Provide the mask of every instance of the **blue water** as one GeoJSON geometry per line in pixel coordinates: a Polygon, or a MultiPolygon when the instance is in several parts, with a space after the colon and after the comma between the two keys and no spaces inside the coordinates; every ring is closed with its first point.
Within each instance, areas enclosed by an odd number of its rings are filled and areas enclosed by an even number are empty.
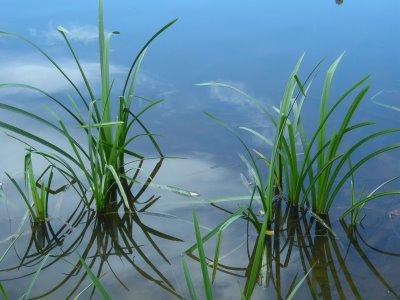
{"type": "MultiPolygon", "coordinates": [[[[278,104],[289,74],[298,58],[305,52],[305,57],[300,74],[301,79],[323,58],[322,69],[305,104],[304,126],[312,128],[317,115],[324,71],[334,59],[346,52],[335,77],[331,100],[341,94],[346,88],[364,76],[370,74],[370,90],[356,117],[357,120],[374,120],[379,128],[398,126],[398,113],[373,104],[371,98],[392,105],[400,105],[400,34],[400,2],[396,0],[369,1],[345,1],[340,5],[331,0],[301,2],[297,1],[113,1],[105,0],[105,27],[107,31],[119,30],[120,34],[113,37],[110,52],[111,70],[116,81],[114,93],[118,95],[125,74],[134,56],[150,36],[169,21],[179,18],[177,22],[152,44],[146,55],[138,85],[138,94],[153,99],[166,99],[163,103],[148,114],[145,119],[153,131],[162,135],[160,142],[166,155],[186,157],[186,161],[170,162],[160,171],[159,183],[177,185],[195,191],[208,198],[245,193],[239,174],[247,172],[237,154],[243,151],[235,138],[204,115],[205,111],[215,114],[233,127],[245,125],[272,136],[272,127],[261,113],[242,97],[223,89],[213,89],[195,86],[197,82],[218,81],[234,85],[270,107],[278,104]]],[[[92,82],[98,81],[97,18],[97,1],[24,1],[2,1],[0,13],[0,30],[20,33],[41,46],[67,70],[80,86],[82,82],[76,71],[70,55],[55,28],[61,24],[71,32],[71,40],[92,82]]],[[[36,51],[14,39],[0,37],[0,82],[17,82],[33,84],[63,97],[72,91],[68,85],[36,51]]],[[[395,199],[389,199],[370,207],[375,217],[367,210],[365,235],[375,244],[400,253],[396,217],[388,219],[388,213],[399,207],[395,199]],[[379,239],[380,232],[388,232],[384,239],[379,239]]],[[[126,291],[114,277],[105,275],[104,280],[108,288],[121,298],[135,296],[139,299],[173,297],[128,268],[124,268],[114,262],[134,290],[126,291]]],[[[396,153],[382,155],[360,171],[360,184],[370,188],[400,172],[396,153]]],[[[183,228],[177,224],[171,224],[171,230],[185,239],[185,245],[166,244],[173,261],[172,266],[155,257],[157,264],[168,274],[174,273],[174,285],[180,294],[186,294],[178,259],[179,255],[193,240],[192,227],[183,228]]],[[[1,131],[0,170],[15,173],[22,171],[24,147],[7,136],[1,131]]],[[[37,95],[16,90],[1,90],[0,100],[47,115],[43,105],[52,105],[37,95]]],[[[360,271],[356,251],[348,255],[353,268],[350,272],[359,280],[362,298],[373,298],[367,292],[370,285],[374,286],[375,297],[394,297],[379,281],[368,281],[368,271],[360,271]]],[[[217,279],[215,290],[219,298],[238,297],[237,279],[226,274],[217,279]]],[[[163,195],[166,204],[159,203],[159,211],[173,213],[187,220],[191,220],[191,205],[168,205],[176,200],[174,195],[163,195]]],[[[210,206],[198,206],[200,221],[208,227],[218,224],[225,216],[210,206]]],[[[0,119],[30,128],[61,144],[51,133],[42,131],[42,127],[0,110],[0,119]]],[[[391,278],[399,262],[396,256],[378,256],[368,250],[382,268],[383,277],[391,278]]],[[[55,269],[44,273],[33,293],[39,295],[45,290],[45,280],[55,274],[60,277],[64,264],[55,269]]],[[[30,281],[25,280],[7,281],[6,287],[15,296],[20,295],[19,288],[30,281]]],[[[288,287],[300,263],[295,259],[294,265],[281,280],[282,287],[288,287]]],[[[265,293],[272,297],[276,295],[271,283],[267,288],[259,287],[255,296],[263,300],[265,293]]],[[[18,227],[22,208],[17,205],[14,201],[9,209],[20,217],[13,217],[12,229],[18,227]]],[[[57,299],[72,289],[72,284],[67,283],[59,290],[47,297],[57,299]]],[[[235,265],[245,253],[243,248],[227,259],[235,265]]],[[[197,284],[201,288],[201,280],[198,265],[191,261],[197,284]]],[[[229,245],[224,252],[229,252],[243,241],[242,235],[229,245]]],[[[390,284],[396,292],[400,291],[400,281],[392,277],[390,284]]],[[[257,140],[246,137],[253,147],[262,147],[257,140]]],[[[343,198],[336,206],[340,210],[346,205],[347,199],[343,198]]],[[[4,227],[9,221],[5,208],[2,214],[4,227]]],[[[2,240],[13,232],[7,228],[2,234],[2,240]]],[[[304,297],[310,297],[306,286],[300,291],[304,297]]],[[[332,298],[341,298],[333,287],[332,298]]],[[[384,141],[395,142],[397,137],[387,137],[384,141]]],[[[163,221],[152,220],[157,226],[162,227],[163,221]]],[[[351,290],[345,289],[344,295],[351,297],[351,290]]],[[[19,262],[15,255],[8,263],[19,262]]],[[[2,248],[6,249],[7,243],[3,241],[2,248]]]]}

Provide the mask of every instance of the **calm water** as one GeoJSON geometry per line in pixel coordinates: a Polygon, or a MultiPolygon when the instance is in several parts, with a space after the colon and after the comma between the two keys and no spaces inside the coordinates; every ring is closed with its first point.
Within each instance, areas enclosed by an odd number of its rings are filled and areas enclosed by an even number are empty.
{"type": "MultiPolygon", "coordinates": [[[[153,131],[163,135],[159,140],[166,155],[188,158],[184,160],[165,160],[156,176],[156,183],[177,186],[197,192],[205,199],[248,193],[239,174],[247,172],[237,155],[243,151],[235,138],[204,116],[203,111],[211,112],[235,127],[244,125],[272,135],[272,128],[255,107],[237,95],[220,90],[197,87],[195,83],[214,80],[236,85],[267,105],[277,104],[291,69],[299,56],[306,51],[302,72],[304,77],[320,59],[325,59],[325,67],[345,50],[345,57],[337,72],[334,83],[333,97],[366,74],[371,74],[371,91],[355,119],[376,121],[378,127],[398,127],[398,114],[373,105],[370,97],[395,106],[400,100],[400,34],[400,2],[396,0],[368,1],[345,1],[340,5],[332,0],[302,2],[296,1],[125,1],[105,1],[106,29],[122,32],[112,42],[110,57],[117,90],[134,54],[150,35],[170,20],[179,17],[179,21],[150,47],[139,82],[139,94],[152,99],[163,98],[167,101],[146,115],[146,120],[153,131]]],[[[91,212],[76,208],[79,202],[71,191],[55,195],[51,205],[51,221],[46,228],[32,228],[24,219],[25,208],[9,182],[4,178],[0,214],[1,254],[10,243],[9,237],[22,229],[23,233],[0,266],[0,279],[13,300],[23,294],[45,254],[50,254],[30,296],[58,299],[76,295],[91,283],[83,271],[76,269],[80,253],[116,299],[162,299],[188,296],[179,262],[180,254],[193,244],[194,237],[190,214],[195,206],[205,233],[224,220],[228,214],[209,205],[192,203],[191,199],[160,189],[148,188],[141,197],[141,203],[152,197],[161,197],[152,207],[134,217],[112,215],[108,218],[96,219],[91,212]]],[[[312,274],[299,291],[299,298],[329,298],[397,299],[400,294],[398,272],[400,249],[400,217],[390,213],[400,208],[399,199],[386,199],[368,205],[363,212],[366,216],[357,231],[350,231],[337,222],[337,217],[347,206],[349,192],[345,189],[336,203],[329,220],[338,237],[329,236],[306,212],[291,211],[283,203],[274,236],[266,242],[267,262],[254,295],[255,299],[284,298],[294,278],[316,264],[312,274]]],[[[55,28],[61,24],[70,30],[74,43],[92,82],[98,81],[96,17],[97,1],[16,1],[6,0],[0,11],[0,29],[21,33],[47,49],[80,85],[79,75],[55,28]]],[[[63,96],[70,92],[68,85],[34,50],[14,40],[2,37],[0,41],[0,82],[19,82],[37,85],[55,94],[63,96]]],[[[213,288],[217,299],[237,299],[245,278],[256,233],[239,220],[225,233],[222,250],[223,259],[213,288]]],[[[358,172],[358,185],[370,190],[383,181],[400,174],[399,154],[394,152],[377,158],[358,172]]],[[[24,146],[8,137],[1,131],[0,169],[22,178],[24,146]]],[[[2,90],[0,96],[1,101],[49,116],[46,106],[52,105],[37,95],[17,90],[2,90]]],[[[37,131],[56,144],[66,145],[56,134],[1,110],[0,119],[37,131]]],[[[311,127],[316,118],[322,77],[320,75],[305,106],[305,125],[311,127]]],[[[195,259],[187,258],[197,289],[202,289],[200,268],[195,259]]],[[[214,240],[205,247],[209,257],[213,256],[214,240]]],[[[238,204],[224,204],[224,208],[233,211],[238,204]]],[[[386,143],[397,141],[398,136],[381,140],[386,143]]],[[[89,288],[81,298],[89,298],[93,290],[89,288]]],[[[155,167],[156,161],[145,166],[148,171],[155,167]]],[[[248,140],[255,147],[261,147],[256,140],[248,140]]],[[[147,145],[138,145],[146,153],[147,145]]]]}

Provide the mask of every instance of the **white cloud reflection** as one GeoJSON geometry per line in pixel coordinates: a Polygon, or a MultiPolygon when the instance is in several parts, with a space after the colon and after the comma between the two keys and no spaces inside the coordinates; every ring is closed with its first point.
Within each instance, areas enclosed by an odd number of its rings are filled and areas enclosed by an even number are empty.
{"type": "MultiPolygon", "coordinates": [[[[50,62],[45,61],[41,59],[33,59],[25,57],[16,57],[16,58],[0,61],[0,83],[20,83],[32,85],[51,93],[55,93],[71,89],[71,85],[50,62]]],[[[78,86],[83,84],[83,79],[74,61],[73,60],[61,59],[59,65],[63,70],[78,86]]],[[[82,61],[81,63],[88,79],[94,83],[100,81],[100,68],[99,63],[87,61],[82,61]]],[[[115,65],[110,65],[110,71],[111,75],[117,76],[125,73],[125,68],[115,65]]],[[[9,89],[7,90],[2,90],[1,95],[7,95],[16,93],[18,91],[9,89]]]]}
{"type": "MultiPolygon", "coordinates": [[[[71,41],[86,44],[97,41],[98,35],[98,30],[97,26],[86,24],[69,24],[68,26],[64,26],[68,33],[68,39],[71,41]]],[[[63,41],[63,37],[57,30],[58,24],[57,26],[52,22],[50,22],[47,30],[40,30],[36,28],[30,28],[29,31],[32,36],[37,37],[41,37],[45,39],[48,44],[54,44],[63,41]]]]}
{"type": "MultiPolygon", "coordinates": [[[[39,88],[51,94],[72,91],[72,86],[62,75],[49,61],[33,56],[14,56],[8,57],[4,55],[5,58],[0,59],[0,83],[18,83],[31,85],[39,88]]],[[[148,91],[154,91],[161,95],[161,92],[175,90],[171,84],[155,78],[145,72],[141,72],[138,77],[137,82],[138,87],[143,88],[148,91]]],[[[84,85],[84,81],[74,60],[65,58],[61,58],[56,61],[69,78],[79,87],[84,85]]],[[[98,62],[90,61],[80,61],[86,76],[91,84],[95,87],[100,83],[100,66],[98,62]]],[[[118,85],[122,83],[128,71],[127,67],[110,63],[110,80],[115,80],[114,87],[118,88],[118,85]]],[[[18,94],[25,91],[18,89],[1,89],[0,96],[18,94]]]]}
{"type": "MultiPolygon", "coordinates": [[[[223,102],[235,105],[242,105],[240,106],[248,105],[252,105],[251,101],[236,91],[226,87],[214,86],[210,86],[209,89],[211,97],[222,102],[223,102]]],[[[244,83],[224,80],[218,80],[215,82],[223,83],[238,89],[242,91],[246,91],[246,87],[244,83]]]]}

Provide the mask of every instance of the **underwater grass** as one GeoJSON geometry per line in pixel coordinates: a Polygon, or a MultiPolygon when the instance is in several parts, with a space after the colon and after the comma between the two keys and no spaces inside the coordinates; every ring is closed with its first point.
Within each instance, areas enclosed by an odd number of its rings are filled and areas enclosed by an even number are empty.
{"type": "MultiPolygon", "coordinates": [[[[197,250],[202,274],[203,289],[206,300],[210,300],[214,299],[212,288],[216,275],[219,257],[219,252],[222,240],[223,231],[227,229],[232,223],[243,216],[244,209],[239,209],[221,224],[209,232],[206,236],[202,238],[199,223],[194,209],[192,215],[196,243],[185,251],[186,254],[192,256],[193,251],[197,250]],[[204,243],[215,235],[217,236],[216,248],[214,254],[214,259],[212,263],[212,279],[210,279],[208,269],[211,265],[207,263],[206,255],[204,249],[204,243]]],[[[186,285],[190,295],[190,299],[194,300],[199,298],[194,287],[187,264],[183,256],[181,258],[181,263],[186,285]]]]}
{"type": "Polygon", "coordinates": [[[117,191],[123,199],[126,207],[129,211],[133,204],[126,178],[125,165],[126,157],[143,160],[144,155],[128,149],[139,138],[148,138],[159,155],[163,156],[154,136],[147,128],[140,119],[145,112],[163,101],[152,101],[143,108],[136,112],[133,108],[137,75],[148,47],[159,35],[176,22],[176,19],[168,23],[153,35],[144,45],[135,57],[129,69],[122,89],[116,103],[112,98],[112,91],[114,83],[110,78],[109,61],[109,48],[111,37],[119,32],[105,33],[103,15],[103,0],[98,0],[98,33],[100,64],[100,99],[97,99],[93,89],[75,52],[68,38],[68,31],[62,27],[58,28],[75,62],[84,83],[85,92],[80,89],[53,58],[38,46],[20,35],[0,30],[0,36],[7,36],[16,38],[26,43],[42,54],[69,83],[76,94],[76,99],[68,94],[70,105],[41,89],[30,85],[15,83],[6,83],[0,84],[0,88],[21,88],[36,92],[48,98],[52,101],[73,120],[86,136],[87,144],[80,144],[72,134],[60,117],[53,113],[57,120],[56,124],[28,111],[9,105],[2,104],[0,108],[23,116],[40,123],[50,129],[55,130],[66,140],[70,147],[70,151],[64,149],[29,131],[4,122],[0,122],[0,127],[51,150],[52,152],[39,150],[33,151],[48,160],[58,169],[69,182],[75,182],[75,188],[88,207],[94,201],[97,212],[103,212],[114,198],[117,191]],[[118,103],[116,117],[112,117],[112,107],[118,103]],[[139,129],[143,132],[131,136],[134,127],[139,129]],[[87,197],[87,188],[91,196],[87,197]]]}
{"type": "MultiPolygon", "coordinates": [[[[47,253],[41,260],[36,270],[33,274],[32,278],[26,290],[23,295],[19,298],[20,300],[25,299],[29,299],[33,288],[35,284],[38,279],[40,274],[45,266],[48,259],[51,253],[47,253]]],[[[93,273],[87,265],[81,256],[79,256],[80,261],[83,267],[88,274],[92,282],[95,286],[98,291],[102,299],[107,300],[112,299],[104,287],[99,280],[93,273]]],[[[12,241],[0,258],[0,263],[1,263],[15,243],[19,238],[23,232],[22,232],[15,237],[14,237],[12,241]]],[[[0,283],[0,293],[4,300],[9,299],[9,296],[1,282],[0,283]]],[[[73,299],[78,299],[79,297],[86,289],[85,289],[73,299]]]]}
{"type": "Polygon", "coordinates": [[[199,253],[201,269],[203,277],[204,291],[205,291],[206,299],[209,300],[213,299],[212,287],[211,281],[209,277],[207,264],[203,245],[201,237],[201,234],[196,214],[194,210],[193,211],[193,218],[195,233],[197,244],[198,253],[199,253]]]}
{"type": "Polygon", "coordinates": [[[26,300],[30,298],[30,296],[32,289],[34,286],[42,270],[42,269],[46,262],[50,254],[46,254],[48,255],[44,256],[41,262],[32,279],[30,283],[26,292],[25,294],[18,299],[26,299],[26,300]]]}

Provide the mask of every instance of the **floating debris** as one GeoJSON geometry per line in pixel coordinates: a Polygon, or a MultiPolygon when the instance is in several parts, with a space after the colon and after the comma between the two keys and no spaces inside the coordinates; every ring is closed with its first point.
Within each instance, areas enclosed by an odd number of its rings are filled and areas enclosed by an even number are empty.
{"type": "Polygon", "coordinates": [[[400,209],[395,209],[397,210],[393,210],[388,213],[388,217],[391,219],[394,217],[400,217],[400,209]]]}
{"type": "Polygon", "coordinates": [[[199,193],[182,189],[174,186],[158,184],[152,182],[148,183],[144,183],[137,181],[142,184],[152,186],[150,187],[158,188],[164,190],[165,190],[178,194],[191,197],[199,197],[200,195],[199,193]]]}

